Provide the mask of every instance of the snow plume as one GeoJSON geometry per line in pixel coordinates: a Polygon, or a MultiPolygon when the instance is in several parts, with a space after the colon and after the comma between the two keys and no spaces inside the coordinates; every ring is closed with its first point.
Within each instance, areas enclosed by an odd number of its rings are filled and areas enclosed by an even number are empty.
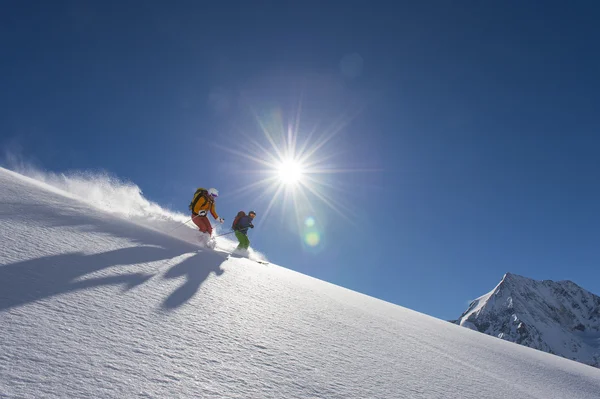
{"type": "MultiPolygon", "coordinates": [[[[189,215],[169,210],[145,198],[140,187],[132,182],[122,180],[106,172],[80,171],[72,171],[64,173],[55,173],[41,170],[13,156],[9,163],[9,169],[42,183],[47,188],[84,202],[97,209],[131,221],[137,224],[183,240],[195,244],[199,244],[202,238],[196,227],[191,221],[189,215]]],[[[237,242],[232,234],[223,236],[217,238],[217,246],[222,249],[231,252],[236,248],[237,242]]],[[[253,260],[266,260],[265,256],[257,251],[251,250],[248,257],[253,260]]],[[[215,236],[226,233],[229,230],[220,225],[213,223],[215,236]]]]}
{"type": "Polygon", "coordinates": [[[70,197],[80,200],[97,209],[131,221],[149,228],[190,241],[194,239],[193,223],[183,224],[191,219],[186,215],[166,209],[155,203],[148,200],[144,197],[141,189],[134,183],[122,180],[105,172],[79,171],[72,171],[64,173],[56,173],[43,171],[29,167],[25,169],[13,169],[13,170],[57,190],[70,197]]]}

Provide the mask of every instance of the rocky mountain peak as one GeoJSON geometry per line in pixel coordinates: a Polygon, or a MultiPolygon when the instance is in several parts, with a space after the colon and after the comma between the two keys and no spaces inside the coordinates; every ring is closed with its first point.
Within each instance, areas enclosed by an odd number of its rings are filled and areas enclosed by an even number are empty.
{"type": "Polygon", "coordinates": [[[595,366],[600,368],[600,298],[570,281],[556,281],[547,280],[539,281],[507,272],[500,282],[493,290],[471,302],[468,308],[454,323],[503,339],[595,366]]]}

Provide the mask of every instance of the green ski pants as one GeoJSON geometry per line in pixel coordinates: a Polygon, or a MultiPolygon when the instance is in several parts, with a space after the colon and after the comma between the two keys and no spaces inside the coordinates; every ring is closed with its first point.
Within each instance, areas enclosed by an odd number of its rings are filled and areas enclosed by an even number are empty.
{"type": "Polygon", "coordinates": [[[235,231],[235,235],[239,242],[238,249],[246,249],[250,246],[250,242],[248,236],[238,231],[235,231]]]}

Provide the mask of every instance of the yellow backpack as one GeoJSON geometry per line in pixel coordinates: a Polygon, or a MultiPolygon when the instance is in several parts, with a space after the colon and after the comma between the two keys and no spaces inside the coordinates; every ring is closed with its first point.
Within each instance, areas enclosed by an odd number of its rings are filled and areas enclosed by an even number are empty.
{"type": "Polygon", "coordinates": [[[208,193],[207,189],[203,188],[198,188],[195,192],[193,199],[189,205],[189,209],[193,212],[194,209],[198,201],[203,197],[205,198],[205,201],[208,201],[207,195],[208,193]]]}

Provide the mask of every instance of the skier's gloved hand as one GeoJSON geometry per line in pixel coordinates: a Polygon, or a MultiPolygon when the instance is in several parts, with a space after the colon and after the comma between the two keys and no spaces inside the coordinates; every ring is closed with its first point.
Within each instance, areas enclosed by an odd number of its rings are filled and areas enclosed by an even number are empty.
{"type": "Polygon", "coordinates": [[[219,218],[218,221],[221,225],[222,224],[224,223],[224,219],[223,218],[219,218]]]}
{"type": "Polygon", "coordinates": [[[252,224],[249,225],[250,228],[254,228],[254,225],[252,224]]]}

